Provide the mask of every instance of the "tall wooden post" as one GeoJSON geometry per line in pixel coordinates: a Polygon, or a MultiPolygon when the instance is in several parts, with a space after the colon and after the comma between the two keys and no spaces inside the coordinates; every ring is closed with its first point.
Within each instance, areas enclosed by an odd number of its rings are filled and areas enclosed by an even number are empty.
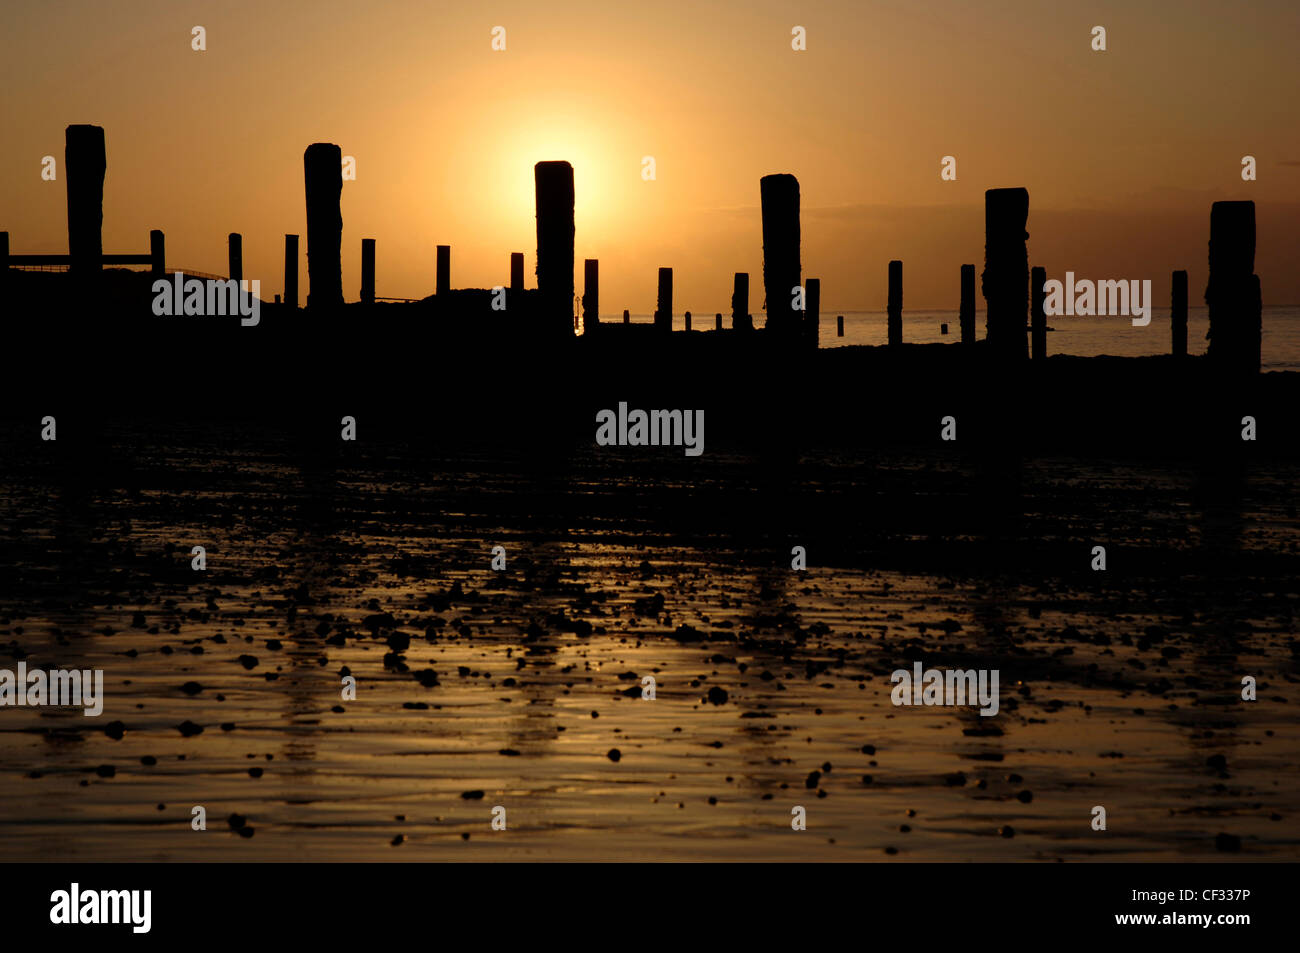
{"type": "Polygon", "coordinates": [[[795,310],[794,289],[801,284],[800,239],[800,200],[798,180],[791,174],[775,174],[762,177],[760,181],[764,262],[763,274],[768,331],[789,340],[798,340],[802,314],[795,310]]]}
{"type": "Polygon", "coordinates": [[[522,293],[524,289],[524,257],[523,253],[516,252],[511,254],[510,259],[510,291],[511,295],[522,293]]]}
{"type": "Polygon", "coordinates": [[[1186,270],[1175,270],[1172,274],[1171,303],[1171,353],[1176,357],[1183,357],[1187,355],[1188,334],[1187,321],[1188,297],[1188,274],[1186,270]]]}
{"type": "Polygon", "coordinates": [[[1261,305],[1258,279],[1253,273],[1256,236],[1255,208],[1253,201],[1225,201],[1212,204],[1209,252],[1209,278],[1205,298],[1209,311],[1209,344],[1207,356],[1218,369],[1234,373],[1254,374],[1259,372],[1261,340],[1261,305]]]}
{"type": "Polygon", "coordinates": [[[341,170],[341,150],[336,144],[314,143],[305,150],[304,162],[307,208],[307,260],[309,288],[307,303],[309,308],[318,309],[340,308],[343,303],[341,271],[341,241],[342,227],[340,203],[342,185],[341,170]]]}
{"type": "Polygon", "coordinates": [[[749,273],[735,273],[734,278],[732,301],[732,330],[747,331],[753,329],[752,317],[749,312],[749,273]]]}
{"type": "Polygon", "coordinates": [[[102,271],[102,224],[103,186],[106,168],[104,128],[92,125],[69,125],[65,132],[65,153],[64,174],[67,181],[67,204],[70,269],[75,274],[86,275],[102,271]]]}
{"type": "Polygon", "coordinates": [[[985,267],[982,278],[983,293],[987,303],[986,340],[996,355],[1011,361],[1024,360],[1027,352],[1026,327],[1029,270],[1026,243],[1029,234],[1025,231],[1027,221],[1029,198],[1027,190],[1020,188],[986,190],[986,230],[985,267]]]}
{"type": "Polygon", "coordinates": [[[962,264],[960,271],[960,305],[959,315],[961,344],[972,345],[976,342],[975,316],[975,264],[962,264]]]}
{"type": "Polygon", "coordinates": [[[571,334],[574,293],[574,183],[572,166],[566,161],[546,161],[535,164],[535,190],[537,233],[537,258],[536,271],[548,334],[553,330],[556,337],[571,334]]]}
{"type": "Polygon", "coordinates": [[[902,345],[902,302],[903,298],[902,283],[902,260],[890,260],[888,267],[887,328],[887,343],[891,346],[902,345]]]}
{"type": "Polygon", "coordinates": [[[375,304],[375,239],[362,239],[361,262],[362,277],[361,282],[360,297],[363,304],[370,305],[375,304]]]}
{"type": "Polygon", "coordinates": [[[298,307],[298,260],[299,236],[295,234],[285,234],[284,274],[284,286],[285,290],[284,299],[286,306],[290,309],[295,311],[298,307]]]}
{"type": "Polygon", "coordinates": [[[436,294],[440,296],[447,294],[450,290],[450,245],[437,245],[436,250],[436,294]]]}
{"type": "Polygon", "coordinates": [[[165,239],[163,231],[154,229],[150,233],[151,276],[160,277],[165,276],[165,239]]]}
{"type": "Polygon", "coordinates": [[[230,233],[228,237],[228,278],[237,281],[241,281],[243,277],[242,268],[242,236],[238,233],[230,233]]]}
{"type": "Polygon", "coordinates": [[[805,313],[803,317],[803,343],[807,349],[815,351],[819,345],[820,317],[820,279],[811,278],[806,281],[805,296],[805,313]]]}
{"type": "Polygon", "coordinates": [[[1032,267],[1031,272],[1031,359],[1042,360],[1046,358],[1046,334],[1045,291],[1046,273],[1044,267],[1032,267]]]}
{"type": "Polygon", "coordinates": [[[597,259],[584,259],[584,292],[582,301],[584,333],[599,325],[599,268],[597,259]]]}
{"type": "Polygon", "coordinates": [[[661,267],[658,271],[658,283],[657,306],[654,318],[654,325],[657,331],[666,334],[672,331],[673,298],[673,273],[671,267],[661,267]]]}

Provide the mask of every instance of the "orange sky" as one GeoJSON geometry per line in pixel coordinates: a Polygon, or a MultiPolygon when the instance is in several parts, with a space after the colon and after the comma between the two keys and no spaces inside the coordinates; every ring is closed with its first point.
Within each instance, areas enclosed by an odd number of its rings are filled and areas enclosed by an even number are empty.
{"type": "Polygon", "coordinates": [[[1258,205],[1260,275],[1266,304],[1300,303],[1300,71],[1294,64],[1300,5],[1282,0],[1075,3],[884,0],[841,2],[516,2],[472,3],[207,0],[6,4],[0,15],[0,56],[6,64],[4,145],[0,152],[0,220],[15,253],[66,252],[63,127],[88,121],[106,128],[105,250],[147,252],[149,228],[165,230],[169,265],[225,273],[227,233],[243,233],[245,277],[261,279],[264,298],[282,290],[283,234],[306,234],[301,157],[308,143],[329,140],[356,158],[357,181],[345,182],[342,202],[345,297],[359,296],[361,238],[377,239],[377,294],[417,298],[433,291],[435,244],[451,244],[454,287],[508,284],[509,252],[524,251],[530,286],[535,252],[532,164],[565,158],[575,165],[577,289],[585,256],[601,259],[602,311],[653,311],[657,267],[675,267],[675,311],[728,312],[732,272],[761,273],[760,175],[791,171],[802,183],[804,276],[823,279],[823,311],[884,307],[887,260],[904,260],[904,308],[956,308],[960,263],[983,261],[982,192],[989,187],[1025,186],[1031,195],[1029,258],[1055,276],[1153,278],[1158,307],[1166,303],[1170,270],[1188,268],[1194,305],[1204,290],[1210,202],[1251,197],[1258,205]],[[957,182],[940,181],[940,158],[957,157],[957,182]],[[1258,182],[1240,180],[1241,157],[1258,159],[1258,182]],[[57,157],[59,181],[41,181],[41,158],[57,157]],[[1092,51],[1090,30],[1106,26],[1108,51],[1092,51]],[[207,28],[207,51],[191,50],[192,26],[207,28]],[[807,28],[807,51],[790,49],[794,25],[807,28]],[[505,26],[507,50],[492,51],[490,30],[505,26]],[[643,182],[641,159],[655,156],[658,179],[643,182]]]}

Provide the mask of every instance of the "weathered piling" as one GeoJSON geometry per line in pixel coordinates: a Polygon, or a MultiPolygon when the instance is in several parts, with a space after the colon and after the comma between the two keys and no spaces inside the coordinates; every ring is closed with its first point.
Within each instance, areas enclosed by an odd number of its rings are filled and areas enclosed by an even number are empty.
{"type": "Polygon", "coordinates": [[[684,313],[684,318],[685,330],[689,332],[692,330],[692,314],[689,310],[684,313]]]}
{"type": "Polygon", "coordinates": [[[806,281],[805,296],[805,312],[803,318],[802,338],[805,348],[814,351],[819,347],[820,325],[820,279],[811,278],[806,281]]]}
{"type": "Polygon", "coordinates": [[[536,275],[544,313],[543,325],[548,331],[553,328],[557,337],[568,333],[573,311],[574,231],[574,183],[572,166],[567,161],[545,161],[535,164],[535,188],[537,243],[536,275]]]}
{"type": "Polygon", "coordinates": [[[887,343],[891,346],[901,345],[902,341],[902,262],[898,260],[891,260],[888,266],[887,330],[887,343]]]}
{"type": "Polygon", "coordinates": [[[240,233],[229,233],[228,240],[228,278],[239,282],[243,277],[242,237],[240,233]]]}
{"type": "Polygon", "coordinates": [[[802,315],[795,307],[795,290],[801,283],[800,240],[800,201],[798,180],[791,174],[774,174],[762,177],[760,184],[763,243],[763,274],[767,318],[766,327],[769,332],[790,339],[798,339],[802,315]]]}
{"type": "Polygon", "coordinates": [[[1226,372],[1248,374],[1258,373],[1260,365],[1261,329],[1261,303],[1258,278],[1253,273],[1256,238],[1255,207],[1253,201],[1223,201],[1212,204],[1209,252],[1209,277],[1205,298],[1209,310],[1208,357],[1215,367],[1226,372]]]}
{"type": "Polygon", "coordinates": [[[70,270],[75,274],[86,275],[102,270],[102,226],[103,186],[106,169],[104,128],[92,125],[68,125],[65,132],[65,154],[64,173],[67,183],[67,206],[70,270]]]}
{"type": "Polygon", "coordinates": [[[629,309],[624,309],[623,314],[623,324],[630,324],[630,313],[629,309]]]}
{"type": "Polygon", "coordinates": [[[368,305],[373,305],[375,301],[375,239],[362,239],[361,258],[361,269],[362,273],[360,295],[362,303],[368,305]]]}
{"type": "Polygon", "coordinates": [[[672,319],[673,273],[671,267],[661,267],[658,271],[657,305],[654,317],[654,326],[661,333],[670,333],[672,329],[672,319]]]}
{"type": "Polygon", "coordinates": [[[154,229],[150,233],[150,239],[151,275],[158,277],[165,275],[165,237],[163,231],[154,229]]]}
{"type": "Polygon", "coordinates": [[[986,339],[993,353],[1008,360],[1025,360],[1027,352],[1026,327],[1029,270],[1026,243],[1028,236],[1026,229],[1029,198],[1027,190],[1020,188],[986,190],[985,194],[986,228],[985,267],[982,276],[982,291],[986,301],[986,339]]]}
{"type": "Polygon", "coordinates": [[[753,329],[752,317],[749,312],[749,273],[734,273],[734,279],[732,301],[732,330],[748,331],[753,329]]]}
{"type": "Polygon", "coordinates": [[[512,295],[522,293],[524,289],[524,257],[523,253],[511,253],[510,260],[510,291],[512,295]]]}
{"type": "Polygon", "coordinates": [[[837,315],[837,337],[844,337],[844,315],[837,315]]]}
{"type": "Polygon", "coordinates": [[[1046,335],[1045,290],[1046,274],[1045,267],[1036,267],[1031,268],[1030,290],[1031,294],[1031,359],[1042,360],[1046,358],[1046,335]]]}
{"type": "Polygon", "coordinates": [[[298,262],[299,236],[295,234],[285,234],[284,272],[284,300],[287,307],[294,310],[298,309],[298,262]]]}
{"type": "Polygon", "coordinates": [[[715,313],[715,330],[719,331],[723,330],[723,320],[722,313],[718,312],[720,313],[715,313]]]}
{"type": "Polygon", "coordinates": [[[962,264],[960,271],[960,297],[959,316],[961,344],[974,344],[976,339],[975,322],[975,264],[962,264]]]}
{"type": "Polygon", "coordinates": [[[1171,303],[1171,354],[1176,357],[1185,357],[1187,353],[1188,336],[1187,320],[1188,298],[1188,274],[1186,270],[1174,270],[1172,274],[1171,303]]]}
{"type": "Polygon", "coordinates": [[[584,333],[599,325],[599,268],[597,259],[584,259],[584,291],[582,300],[584,333]]]}
{"type": "Polygon", "coordinates": [[[450,245],[436,245],[436,294],[440,296],[446,295],[450,290],[450,245]]]}
{"type": "Polygon", "coordinates": [[[309,286],[307,304],[309,308],[338,308],[343,304],[341,267],[341,241],[342,227],[340,203],[342,185],[341,170],[341,150],[336,144],[314,143],[307,148],[304,157],[307,215],[307,265],[309,286]]]}

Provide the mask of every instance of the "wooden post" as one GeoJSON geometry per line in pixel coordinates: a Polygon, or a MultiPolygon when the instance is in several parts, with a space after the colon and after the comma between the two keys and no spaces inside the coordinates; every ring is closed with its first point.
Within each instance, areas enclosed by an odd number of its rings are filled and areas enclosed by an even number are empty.
{"type": "Polygon", "coordinates": [[[1044,267],[1032,267],[1031,272],[1031,359],[1042,360],[1046,358],[1046,332],[1045,291],[1046,273],[1044,267]]]}
{"type": "Polygon", "coordinates": [[[1176,357],[1187,357],[1187,342],[1188,274],[1186,270],[1176,270],[1172,272],[1171,307],[1171,353],[1176,357]]]}
{"type": "Polygon", "coordinates": [[[341,187],[341,150],[336,144],[314,143],[307,148],[304,155],[307,221],[307,260],[309,288],[307,302],[308,308],[321,309],[339,308],[343,303],[341,269],[341,244],[342,224],[340,210],[341,187]]]}
{"type": "Polygon", "coordinates": [[[524,292],[524,257],[523,253],[511,253],[510,260],[510,289],[511,295],[524,292]]]}
{"type": "Polygon", "coordinates": [[[820,279],[811,278],[806,281],[805,298],[805,312],[803,322],[803,342],[806,348],[815,351],[819,345],[820,315],[820,279]]]}
{"type": "Polygon", "coordinates": [[[285,234],[284,274],[285,304],[290,309],[295,311],[298,307],[298,258],[299,236],[295,234],[285,234]]]}
{"type": "Polygon", "coordinates": [[[1027,220],[1029,200],[1028,191],[1022,188],[986,190],[986,230],[985,267],[982,278],[983,293],[987,303],[986,338],[994,353],[1007,360],[1024,361],[1027,352],[1026,319],[1028,300],[1027,220]]]}
{"type": "Polygon", "coordinates": [[[629,309],[624,309],[623,314],[623,324],[630,324],[630,313],[629,309]]]}
{"type": "Polygon", "coordinates": [[[960,271],[960,305],[959,316],[961,343],[967,345],[973,345],[976,339],[975,322],[975,264],[962,264],[960,271]]]}
{"type": "Polygon", "coordinates": [[[0,300],[2,302],[8,280],[9,266],[9,231],[0,231],[0,300]]]}
{"type": "Polygon", "coordinates": [[[150,238],[151,274],[156,277],[165,276],[165,238],[162,230],[151,230],[150,238]]]}
{"type": "Polygon", "coordinates": [[[362,303],[368,305],[373,305],[375,301],[375,239],[362,239],[361,262],[362,273],[360,295],[362,303]]]}
{"type": "Polygon", "coordinates": [[[723,319],[721,313],[715,313],[715,330],[719,331],[723,330],[723,319]]]}
{"type": "Polygon", "coordinates": [[[243,277],[242,270],[242,236],[238,233],[230,233],[228,237],[228,278],[237,281],[241,281],[243,277]]]}
{"type": "Polygon", "coordinates": [[[672,319],[673,273],[671,267],[661,267],[658,271],[658,283],[657,306],[654,318],[654,326],[661,333],[670,333],[672,329],[672,319]]]}
{"type": "Polygon", "coordinates": [[[436,250],[436,294],[440,296],[447,294],[450,290],[450,245],[437,245],[436,250]]]}
{"type": "Polygon", "coordinates": [[[599,325],[599,268],[597,259],[584,259],[584,293],[582,301],[584,333],[599,325]]]}
{"type": "Polygon", "coordinates": [[[574,230],[574,183],[572,166],[566,161],[546,161],[535,164],[535,187],[537,246],[536,274],[545,317],[544,325],[559,337],[562,329],[568,335],[573,312],[574,230]]]}
{"type": "Polygon", "coordinates": [[[798,338],[803,315],[794,310],[794,289],[801,284],[800,239],[800,201],[798,180],[791,174],[776,174],[762,177],[760,184],[763,243],[763,277],[766,300],[767,330],[778,336],[793,340],[798,338]]]}
{"type": "Polygon", "coordinates": [[[689,332],[692,330],[692,315],[690,311],[686,311],[684,314],[685,330],[689,332]]]}
{"type": "Polygon", "coordinates": [[[837,315],[837,337],[844,337],[844,315],[837,315]]]}
{"type": "Polygon", "coordinates": [[[749,306],[749,273],[735,273],[732,300],[732,330],[747,331],[753,329],[752,318],[748,310],[749,306]]]}
{"type": "Polygon", "coordinates": [[[1253,273],[1256,236],[1255,208],[1253,201],[1225,201],[1212,204],[1209,252],[1209,278],[1205,298],[1209,311],[1209,344],[1207,355],[1218,369],[1234,373],[1253,374],[1259,372],[1261,339],[1261,306],[1258,279],[1253,273]]]}
{"type": "Polygon", "coordinates": [[[65,154],[64,173],[67,183],[67,204],[70,271],[83,275],[102,271],[102,224],[103,186],[106,168],[104,128],[92,125],[69,125],[65,131],[65,154]]]}
{"type": "Polygon", "coordinates": [[[891,260],[888,266],[887,330],[887,343],[891,346],[902,345],[902,262],[898,260],[891,260]]]}

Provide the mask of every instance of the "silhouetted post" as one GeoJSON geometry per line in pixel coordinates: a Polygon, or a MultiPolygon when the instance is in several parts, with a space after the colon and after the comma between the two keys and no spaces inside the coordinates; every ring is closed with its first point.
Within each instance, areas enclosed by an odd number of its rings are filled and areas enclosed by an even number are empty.
{"type": "Polygon", "coordinates": [[[800,199],[797,179],[791,174],[775,174],[762,177],[760,183],[764,261],[763,274],[767,319],[766,328],[775,334],[797,339],[803,315],[794,310],[794,289],[801,284],[800,239],[800,199]]]}
{"type": "Polygon", "coordinates": [[[165,275],[165,240],[164,233],[160,230],[150,230],[151,275],[158,277],[165,275]]]}
{"type": "Polygon", "coordinates": [[[7,282],[9,269],[9,233],[6,231],[0,231],[0,296],[3,296],[3,289],[7,282]]]}
{"type": "Polygon", "coordinates": [[[446,294],[450,291],[450,245],[437,245],[436,250],[436,294],[440,296],[446,294]]]}
{"type": "Polygon", "coordinates": [[[959,319],[962,344],[974,344],[976,339],[975,322],[975,264],[962,264],[960,271],[960,302],[959,319]]]}
{"type": "Polygon", "coordinates": [[[723,330],[723,319],[721,313],[715,313],[715,330],[723,330]]]}
{"type": "Polygon", "coordinates": [[[806,281],[805,298],[805,312],[803,320],[803,340],[806,347],[815,351],[819,345],[820,317],[820,279],[811,278],[806,281]]]}
{"type": "Polygon", "coordinates": [[[295,234],[285,234],[285,269],[284,284],[285,292],[284,299],[287,307],[294,310],[298,309],[298,258],[299,236],[295,234]]]}
{"type": "Polygon", "coordinates": [[[1174,270],[1172,274],[1171,303],[1171,353],[1176,357],[1185,357],[1187,353],[1187,342],[1188,274],[1186,270],[1174,270]]]}
{"type": "Polygon", "coordinates": [[[1026,230],[1029,198],[1027,190],[1020,188],[986,190],[986,230],[985,267],[982,278],[982,287],[987,306],[986,325],[986,338],[995,353],[1010,360],[1024,360],[1027,352],[1026,327],[1029,270],[1026,243],[1028,236],[1026,230]]]}
{"type": "Polygon", "coordinates": [[[69,125],[65,132],[65,155],[64,172],[67,182],[67,203],[70,269],[75,274],[87,274],[102,270],[102,222],[103,186],[106,167],[104,128],[92,125],[69,125]]]}
{"type": "Polygon", "coordinates": [[[362,303],[369,305],[373,305],[375,301],[375,239],[362,239],[361,266],[362,274],[360,296],[362,303]]]}
{"type": "Polygon", "coordinates": [[[1258,373],[1260,362],[1261,330],[1261,305],[1258,279],[1253,273],[1256,236],[1255,207],[1252,201],[1225,201],[1212,204],[1209,252],[1209,278],[1205,298],[1209,311],[1209,344],[1207,355],[1218,369],[1235,373],[1258,373]]]}
{"type": "Polygon", "coordinates": [[[1046,332],[1045,291],[1046,273],[1044,267],[1032,267],[1031,272],[1031,356],[1033,360],[1046,359],[1046,332]]]}
{"type": "Polygon", "coordinates": [[[661,267],[658,271],[658,283],[657,306],[654,318],[654,325],[657,330],[663,333],[670,333],[672,329],[672,317],[673,275],[671,267],[661,267]]]}
{"type": "Polygon", "coordinates": [[[902,345],[902,262],[898,260],[891,260],[888,266],[887,330],[887,343],[891,346],[902,345]]]}
{"type": "Polygon", "coordinates": [[[523,253],[511,253],[510,260],[510,290],[511,294],[522,293],[524,289],[524,257],[523,253]]]}
{"type": "Polygon", "coordinates": [[[837,315],[837,337],[844,337],[844,315],[837,315]]]}
{"type": "Polygon", "coordinates": [[[732,330],[748,331],[753,329],[752,319],[748,310],[749,306],[749,273],[735,273],[732,300],[732,330]]]}
{"type": "Polygon", "coordinates": [[[562,328],[567,333],[573,310],[574,232],[574,183],[572,166],[566,161],[546,161],[535,164],[535,190],[537,233],[537,257],[536,272],[547,328],[554,327],[557,337],[562,328]]]}
{"type": "Polygon", "coordinates": [[[314,143],[304,153],[304,161],[307,207],[307,259],[309,287],[307,302],[309,308],[339,308],[343,302],[341,278],[341,241],[342,225],[340,209],[341,187],[341,150],[336,144],[314,143]]]}
{"type": "Polygon", "coordinates": [[[597,259],[584,259],[584,293],[582,301],[584,332],[599,325],[599,271],[597,259]]]}
{"type": "Polygon", "coordinates": [[[238,233],[230,233],[228,237],[228,277],[233,280],[238,281],[242,280],[242,236],[238,233]]]}
{"type": "Polygon", "coordinates": [[[630,312],[628,309],[624,309],[623,314],[623,322],[625,325],[630,324],[630,312]]]}
{"type": "Polygon", "coordinates": [[[689,332],[692,328],[692,315],[690,311],[686,311],[684,314],[685,330],[689,332]]]}

